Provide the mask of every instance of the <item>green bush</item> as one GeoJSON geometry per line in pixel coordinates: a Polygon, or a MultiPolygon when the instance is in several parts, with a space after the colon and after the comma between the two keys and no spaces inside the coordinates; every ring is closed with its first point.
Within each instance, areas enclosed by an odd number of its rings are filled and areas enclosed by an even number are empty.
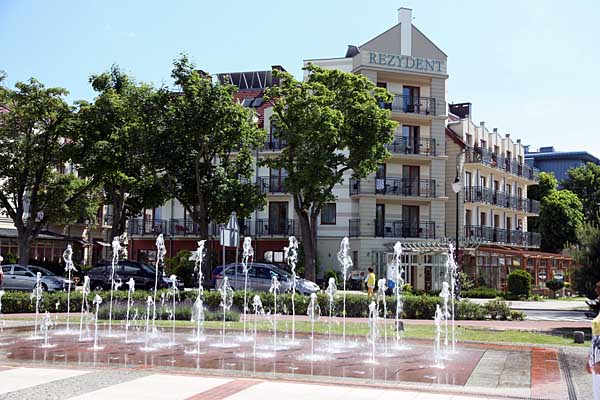
{"type": "Polygon", "coordinates": [[[463,300],[455,303],[455,311],[457,320],[484,320],[486,315],[486,310],[481,306],[475,303],[469,301],[463,300]]]}
{"type": "Polygon", "coordinates": [[[328,284],[330,276],[331,278],[332,276],[335,280],[335,282],[337,287],[340,288],[340,284],[342,283],[342,278],[338,272],[330,268],[325,271],[323,275],[324,283],[324,288],[326,288],[328,284]]]}
{"type": "Polygon", "coordinates": [[[461,297],[468,298],[490,298],[490,299],[498,297],[502,297],[503,293],[502,292],[492,288],[482,287],[477,287],[479,288],[474,288],[470,290],[461,290],[461,297]]]}
{"type": "Polygon", "coordinates": [[[562,280],[552,279],[553,280],[548,280],[546,283],[546,287],[553,292],[556,293],[556,291],[560,290],[565,286],[563,281],[562,280]]]}
{"type": "Polygon", "coordinates": [[[506,320],[511,316],[511,312],[509,304],[505,301],[501,299],[495,299],[487,302],[483,306],[490,318],[495,320],[497,319],[502,320],[506,320]]]}
{"type": "Polygon", "coordinates": [[[525,319],[525,315],[523,312],[519,311],[515,311],[511,310],[510,315],[510,319],[514,321],[522,321],[525,319]]]}
{"type": "MultiPolygon", "coordinates": [[[[176,305],[176,320],[189,321],[191,320],[192,312],[192,304],[187,304],[176,305]]],[[[120,305],[113,305],[112,316],[112,320],[126,320],[126,305],[118,304],[120,305]]],[[[204,321],[222,321],[223,317],[222,311],[205,311],[204,316],[204,321]]],[[[137,315],[137,320],[145,319],[146,307],[135,306],[130,309],[130,318],[132,319],[137,315]]],[[[156,308],[157,320],[170,320],[169,307],[159,306],[156,308]]],[[[103,319],[107,320],[109,317],[109,308],[108,304],[103,304],[99,309],[98,315],[99,319],[103,319]]],[[[233,311],[228,311],[225,316],[227,321],[240,321],[240,313],[233,311]]]]}
{"type": "Polygon", "coordinates": [[[524,270],[517,269],[510,273],[508,277],[508,291],[512,294],[518,296],[522,296],[529,297],[531,294],[531,282],[532,278],[530,273],[524,270]]]}

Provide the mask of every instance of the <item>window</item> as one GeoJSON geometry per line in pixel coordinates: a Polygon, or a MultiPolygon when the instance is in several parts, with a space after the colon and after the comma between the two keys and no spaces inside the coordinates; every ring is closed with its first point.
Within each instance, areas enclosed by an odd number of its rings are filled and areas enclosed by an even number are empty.
{"type": "Polygon", "coordinates": [[[13,269],[13,275],[24,276],[32,276],[33,274],[31,272],[24,268],[23,267],[15,266],[13,269]]]}
{"type": "Polygon", "coordinates": [[[380,88],[384,88],[387,89],[387,82],[377,82],[376,86],[380,88]]]}
{"type": "Polygon", "coordinates": [[[420,154],[420,139],[419,126],[403,125],[402,127],[403,143],[406,147],[406,153],[411,154],[420,154]]]}
{"type": "Polygon", "coordinates": [[[325,203],[321,213],[321,224],[324,225],[335,225],[336,223],[336,203],[325,203]]]}
{"type": "Polygon", "coordinates": [[[473,138],[474,137],[470,134],[466,134],[466,143],[468,146],[472,146],[473,138]]]}

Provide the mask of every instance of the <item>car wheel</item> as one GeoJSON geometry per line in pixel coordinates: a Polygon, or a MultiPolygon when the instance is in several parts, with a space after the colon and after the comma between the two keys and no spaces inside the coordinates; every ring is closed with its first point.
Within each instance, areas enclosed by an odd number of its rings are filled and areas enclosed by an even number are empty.
{"type": "Polygon", "coordinates": [[[89,286],[91,287],[93,291],[103,291],[105,290],[102,284],[100,283],[93,283],[93,284],[89,286]]]}
{"type": "Polygon", "coordinates": [[[42,283],[41,286],[43,291],[46,292],[48,291],[48,286],[44,283],[42,283]]]}

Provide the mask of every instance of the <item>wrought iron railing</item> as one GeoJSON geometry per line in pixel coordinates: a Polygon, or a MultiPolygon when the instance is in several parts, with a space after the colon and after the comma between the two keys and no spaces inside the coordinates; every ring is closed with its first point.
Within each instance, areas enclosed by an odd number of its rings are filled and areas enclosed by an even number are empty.
{"type": "Polygon", "coordinates": [[[428,156],[436,156],[437,154],[436,140],[433,138],[421,138],[417,141],[412,141],[405,137],[397,138],[391,143],[386,145],[386,148],[393,154],[423,155],[428,156]]]}
{"type": "Polygon", "coordinates": [[[272,177],[259,177],[257,181],[261,193],[286,193],[287,191],[285,187],[285,177],[276,176],[272,177]]]}
{"type": "Polygon", "coordinates": [[[408,222],[403,220],[387,220],[379,221],[375,220],[375,237],[422,238],[435,238],[435,221],[425,221],[417,224],[408,222]]]}
{"type": "Polygon", "coordinates": [[[478,225],[465,225],[465,238],[479,239],[485,242],[501,243],[515,245],[530,247],[539,247],[541,243],[541,237],[539,233],[533,232],[524,232],[521,230],[510,230],[478,225]]]}
{"type": "Polygon", "coordinates": [[[390,195],[394,196],[421,197],[432,198],[436,197],[436,181],[429,179],[419,179],[397,178],[389,177],[391,178],[379,178],[364,180],[350,179],[350,195],[365,194],[390,195]]]}
{"type": "Polygon", "coordinates": [[[477,146],[467,150],[465,154],[465,162],[470,163],[481,163],[506,172],[534,181],[539,181],[539,170],[531,167],[526,164],[521,164],[515,159],[509,159],[500,154],[498,154],[487,149],[477,146]]]}
{"type": "Polygon", "coordinates": [[[283,237],[295,235],[297,234],[295,220],[291,219],[282,220],[276,219],[257,219],[255,222],[255,235],[253,235],[257,237],[274,236],[283,236],[283,237]]]}
{"type": "MultiPolygon", "coordinates": [[[[437,99],[436,98],[404,95],[394,95],[392,103],[380,103],[380,107],[396,112],[410,113],[414,114],[429,115],[438,115],[437,99]]],[[[441,106],[439,111],[443,111],[441,106]]]]}
{"type": "Polygon", "coordinates": [[[495,205],[501,207],[514,209],[530,213],[539,213],[539,201],[530,199],[524,199],[517,196],[513,196],[508,194],[485,187],[479,186],[468,186],[464,188],[465,196],[465,202],[477,202],[495,205]]]}

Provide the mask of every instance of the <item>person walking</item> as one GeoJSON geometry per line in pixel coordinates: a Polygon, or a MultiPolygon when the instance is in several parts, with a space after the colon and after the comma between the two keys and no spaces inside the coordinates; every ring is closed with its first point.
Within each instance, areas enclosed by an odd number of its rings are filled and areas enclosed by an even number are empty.
{"type": "MultiPolygon", "coordinates": [[[[592,373],[593,400],[600,400],[600,312],[592,321],[592,337],[590,353],[586,367],[588,373],[592,373]]],[[[595,290],[596,294],[600,297],[600,281],[596,283],[595,290]]]]}
{"type": "Polygon", "coordinates": [[[365,280],[365,281],[367,285],[368,293],[368,298],[372,297],[373,293],[376,283],[376,277],[374,273],[374,269],[370,266],[368,269],[368,274],[365,280]]]}

